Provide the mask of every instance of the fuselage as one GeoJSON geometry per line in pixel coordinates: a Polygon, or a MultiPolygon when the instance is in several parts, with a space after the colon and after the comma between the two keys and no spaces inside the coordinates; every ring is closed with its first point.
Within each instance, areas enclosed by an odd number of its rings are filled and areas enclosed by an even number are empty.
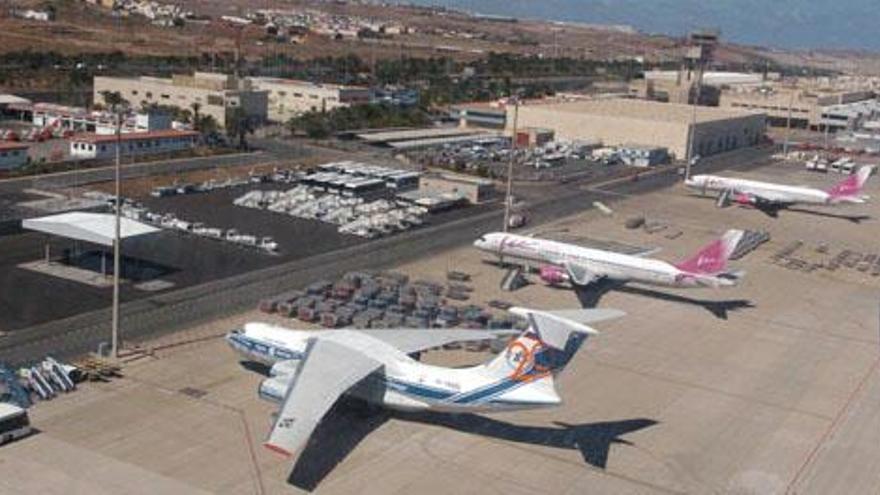
{"type": "Polygon", "coordinates": [[[485,365],[456,369],[422,364],[385,342],[355,330],[324,330],[317,332],[292,330],[261,323],[250,323],[226,336],[231,347],[247,359],[271,366],[271,376],[260,385],[260,398],[279,403],[283,401],[288,385],[295,375],[298,362],[305,358],[310,338],[330,339],[368,353],[383,364],[382,371],[374,373],[348,393],[354,396],[392,409],[408,411],[432,410],[448,412],[474,412],[541,408],[560,405],[561,400],[555,390],[552,377],[536,380],[520,380],[513,376],[500,375],[485,365]]]}
{"type": "Polygon", "coordinates": [[[765,197],[780,198],[776,201],[787,203],[818,204],[827,204],[831,202],[831,197],[828,192],[814,188],[773,183],[745,179],[724,177],[709,175],[696,175],[685,181],[686,187],[704,192],[716,192],[727,191],[742,192],[748,194],[765,197]]]}
{"type": "Polygon", "coordinates": [[[588,248],[566,243],[511,234],[493,233],[483,236],[475,242],[475,246],[482,251],[496,255],[505,259],[541,265],[549,265],[562,268],[568,263],[574,264],[586,270],[611,280],[636,282],[645,284],[672,287],[692,287],[705,286],[710,279],[714,285],[724,285],[726,280],[704,275],[685,272],[670,263],[661,260],[646,258],[608,251],[588,248]]]}

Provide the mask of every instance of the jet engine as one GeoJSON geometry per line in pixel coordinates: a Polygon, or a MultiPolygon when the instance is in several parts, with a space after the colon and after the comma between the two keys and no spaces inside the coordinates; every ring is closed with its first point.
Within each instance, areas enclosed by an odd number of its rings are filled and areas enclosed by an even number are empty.
{"type": "Polygon", "coordinates": [[[287,360],[283,361],[279,361],[272,365],[269,372],[270,377],[292,377],[296,375],[298,369],[299,363],[298,361],[287,360]]]}
{"type": "Polygon", "coordinates": [[[562,268],[550,265],[541,266],[539,273],[540,279],[546,283],[553,285],[558,285],[569,281],[569,274],[562,268]]]}
{"type": "Polygon", "coordinates": [[[750,206],[754,204],[753,198],[746,194],[736,194],[733,199],[734,202],[740,205],[750,206]]]}
{"type": "Polygon", "coordinates": [[[275,403],[281,403],[286,395],[290,384],[294,378],[293,375],[279,375],[263,380],[260,384],[258,390],[259,397],[264,400],[275,403]]]}

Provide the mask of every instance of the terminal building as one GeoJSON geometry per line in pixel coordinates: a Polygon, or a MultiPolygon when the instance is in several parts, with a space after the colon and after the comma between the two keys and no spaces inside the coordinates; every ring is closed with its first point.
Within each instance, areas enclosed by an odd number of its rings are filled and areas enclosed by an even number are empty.
{"type": "Polygon", "coordinates": [[[702,82],[698,83],[695,71],[681,70],[672,70],[666,71],[657,70],[644,72],[644,78],[633,80],[628,87],[631,96],[638,98],[671,103],[688,104],[693,104],[699,87],[699,94],[698,102],[702,105],[718,106],[721,91],[726,88],[748,85],[760,84],[767,80],[779,78],[779,74],[764,74],[709,71],[702,74],[702,82]]]}
{"type": "Polygon", "coordinates": [[[224,127],[231,112],[238,108],[243,109],[246,117],[256,124],[263,124],[268,118],[268,92],[255,89],[248,79],[237,80],[235,76],[215,73],[196,72],[192,75],[174,75],[170,78],[144,77],[94,77],[93,102],[107,105],[102,94],[106,92],[117,92],[134,108],[150,104],[165,105],[193,111],[193,105],[198,104],[200,115],[211,115],[220,127],[224,127]]]}
{"type": "MultiPolygon", "coordinates": [[[[666,148],[673,157],[683,160],[688,154],[691,126],[695,125],[693,134],[695,155],[705,156],[758,144],[764,135],[766,115],[762,113],[748,111],[630,99],[616,98],[565,102],[533,103],[519,107],[518,126],[548,129],[555,133],[556,138],[575,141],[588,140],[600,140],[607,146],[637,145],[666,148]]],[[[513,107],[508,107],[508,133],[511,129],[513,107]]]]}
{"type": "Polygon", "coordinates": [[[725,89],[720,96],[719,106],[724,109],[757,111],[767,114],[770,126],[802,128],[817,131],[851,129],[857,126],[859,120],[871,114],[876,103],[876,95],[871,89],[827,89],[796,86],[766,85],[733,87],[725,89]]]}
{"type": "Polygon", "coordinates": [[[267,92],[268,119],[277,122],[285,122],[306,112],[323,112],[345,107],[362,104],[369,104],[371,100],[370,89],[363,87],[338,85],[330,84],[318,84],[305,81],[265,77],[254,77],[248,79],[253,89],[267,92]]]}

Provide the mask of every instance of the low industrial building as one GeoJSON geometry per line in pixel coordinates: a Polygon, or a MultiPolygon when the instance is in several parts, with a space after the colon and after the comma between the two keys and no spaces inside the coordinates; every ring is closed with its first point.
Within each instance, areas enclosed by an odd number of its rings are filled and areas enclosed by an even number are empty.
{"type": "Polygon", "coordinates": [[[326,112],[334,109],[371,103],[371,94],[369,89],[364,87],[338,85],[332,84],[318,84],[305,81],[266,77],[254,77],[248,79],[253,89],[267,92],[268,119],[277,122],[283,122],[307,112],[326,112]]]}
{"type": "Polygon", "coordinates": [[[541,147],[555,140],[555,135],[552,129],[528,128],[521,128],[517,130],[515,142],[518,148],[530,148],[541,147]]]}
{"type": "Polygon", "coordinates": [[[419,193],[438,196],[443,195],[456,195],[473,204],[481,203],[494,198],[495,194],[494,184],[491,180],[475,178],[469,176],[442,173],[438,174],[425,174],[420,177],[419,188],[419,193]]]}
{"type": "Polygon", "coordinates": [[[505,107],[499,104],[495,103],[473,102],[452,106],[450,109],[450,117],[459,121],[461,127],[474,127],[492,129],[504,129],[507,121],[507,116],[505,107]]]}
{"type": "MultiPolygon", "coordinates": [[[[687,157],[691,136],[694,140],[694,151],[696,155],[705,156],[757,144],[761,140],[765,130],[765,115],[761,113],[631,99],[614,98],[567,102],[533,103],[519,107],[518,125],[522,127],[535,127],[553,129],[557,139],[576,140],[600,140],[607,146],[637,145],[666,148],[673,157],[681,159],[687,157]]],[[[508,128],[512,122],[512,108],[508,108],[508,128]]]]}
{"type": "Polygon", "coordinates": [[[258,125],[264,123],[268,118],[268,92],[255,89],[248,79],[236,79],[235,76],[215,73],[195,72],[194,75],[174,75],[170,78],[144,77],[94,77],[94,102],[106,105],[103,94],[107,92],[116,92],[133,107],[137,108],[144,104],[166,105],[194,112],[194,106],[198,105],[199,115],[211,115],[220,127],[225,127],[228,118],[235,109],[242,108],[245,118],[258,125]]]}
{"type": "Polygon", "coordinates": [[[667,148],[635,145],[624,145],[618,151],[618,155],[624,164],[637,167],[649,167],[659,165],[668,162],[669,155],[667,148]]]}
{"type": "Polygon", "coordinates": [[[358,133],[353,136],[364,142],[372,145],[393,148],[397,150],[409,150],[421,148],[426,148],[448,144],[471,142],[478,142],[484,139],[496,139],[497,135],[484,130],[460,127],[431,127],[415,129],[407,128],[390,130],[386,129],[367,131],[358,133]]]}
{"type": "Polygon", "coordinates": [[[12,142],[0,142],[0,170],[8,170],[18,168],[27,164],[29,160],[28,155],[28,150],[29,146],[25,144],[12,142]]]}
{"type": "MultiPolygon", "coordinates": [[[[192,149],[197,145],[199,133],[194,131],[170,130],[148,132],[124,133],[118,137],[121,144],[120,152],[122,156],[145,155],[163,153],[177,152],[192,149]]],[[[81,134],[70,139],[70,156],[75,159],[95,159],[102,160],[116,158],[117,135],[111,134],[81,134]]]]}

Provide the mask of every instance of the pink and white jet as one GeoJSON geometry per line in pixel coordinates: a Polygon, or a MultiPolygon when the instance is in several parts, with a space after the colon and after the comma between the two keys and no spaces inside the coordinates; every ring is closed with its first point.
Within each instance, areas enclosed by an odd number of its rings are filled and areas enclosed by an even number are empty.
{"type": "Polygon", "coordinates": [[[692,257],[676,264],[637,255],[630,255],[604,250],[588,248],[568,243],[504,233],[492,233],[481,236],[474,244],[479,250],[496,255],[505,260],[517,260],[539,265],[540,278],[547,283],[555,285],[567,282],[577,287],[584,287],[604,280],[620,282],[630,282],[678,288],[707,287],[715,288],[735,286],[741,274],[729,272],[727,267],[728,260],[743,236],[743,230],[729,230],[720,238],[707,245],[692,257]]]}
{"type": "Polygon", "coordinates": [[[722,208],[732,203],[755,207],[761,209],[781,209],[796,204],[833,205],[848,203],[866,203],[867,196],[862,195],[863,188],[872,171],[872,166],[863,166],[858,171],[827,190],[800,186],[793,186],[745,179],[706,175],[696,175],[686,180],[685,185],[692,189],[698,190],[704,195],[710,192],[718,192],[717,205],[722,208]]]}

